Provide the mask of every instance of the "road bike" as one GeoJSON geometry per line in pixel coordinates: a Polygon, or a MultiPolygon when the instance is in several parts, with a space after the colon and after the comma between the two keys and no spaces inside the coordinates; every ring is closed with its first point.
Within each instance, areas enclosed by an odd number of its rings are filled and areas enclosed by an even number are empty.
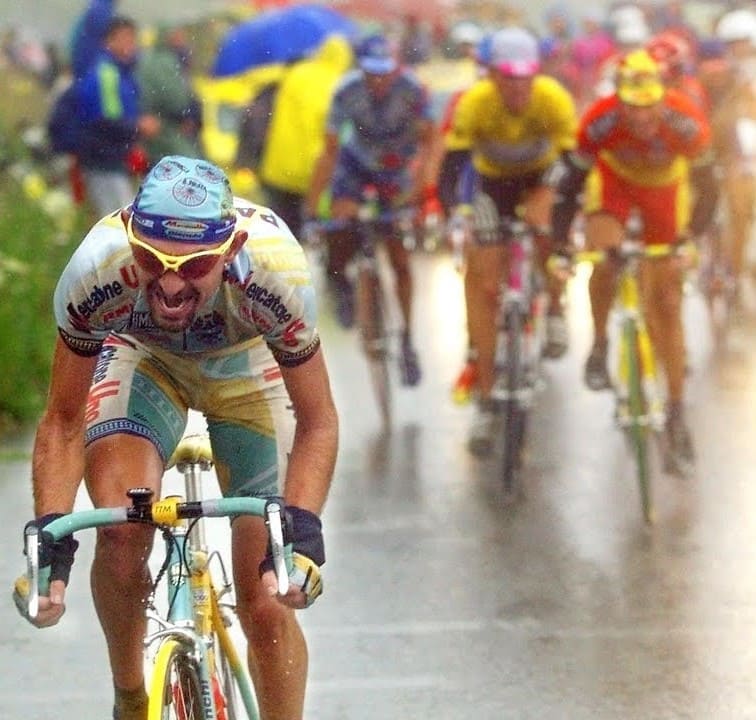
{"type": "Polygon", "coordinates": [[[651,477],[651,457],[652,437],[665,456],[672,450],[665,447],[663,436],[666,420],[665,400],[661,388],[656,358],[643,313],[638,278],[639,268],[644,259],[654,260],[694,252],[688,244],[645,244],[630,231],[618,248],[604,251],[577,251],[572,258],[574,263],[587,262],[595,264],[611,261],[617,265],[619,272],[614,308],[615,319],[618,328],[612,385],[615,395],[615,421],[628,440],[634,460],[644,521],[649,524],[654,523],[655,515],[651,477]]]}
{"type": "Polygon", "coordinates": [[[413,222],[414,209],[407,207],[395,208],[383,206],[376,197],[368,193],[360,206],[357,218],[348,220],[329,220],[321,223],[322,233],[337,232],[349,233],[354,239],[356,248],[354,263],[356,271],[356,322],[359,330],[361,345],[368,364],[370,379],[384,428],[391,427],[393,410],[393,395],[391,365],[397,363],[401,352],[396,348],[397,332],[392,329],[391,313],[388,303],[378,250],[381,241],[394,235],[400,237],[413,222]]]}
{"type": "Polygon", "coordinates": [[[548,301],[542,276],[535,262],[535,240],[530,226],[522,220],[514,219],[503,223],[502,231],[507,240],[507,263],[506,276],[500,285],[496,325],[495,378],[491,396],[503,421],[503,438],[502,477],[505,493],[512,495],[516,493],[522,466],[528,416],[534,401],[534,396],[541,383],[541,359],[545,334],[545,315],[548,301]]]}
{"type": "MultiPolygon", "coordinates": [[[[280,594],[288,590],[287,560],[291,550],[285,543],[282,516],[284,509],[280,499],[237,497],[202,499],[202,474],[212,467],[212,453],[207,435],[184,437],[174,454],[173,461],[184,478],[186,497],[170,496],[153,502],[151,489],[136,487],[128,490],[131,506],[77,511],[61,517],[45,526],[43,530],[55,540],[85,529],[128,523],[150,524],[160,530],[164,541],[164,558],[146,603],[148,630],[144,640],[145,651],[151,671],[148,683],[148,720],[258,720],[259,716],[250,679],[231,638],[230,629],[235,619],[235,604],[231,601],[232,585],[219,552],[208,547],[203,527],[203,518],[248,515],[265,517],[280,594]],[[157,591],[162,586],[168,610],[158,610],[157,591]]],[[[31,618],[37,617],[40,595],[47,593],[47,581],[39,566],[40,539],[36,528],[28,527],[25,532],[28,589],[27,612],[31,618]]]]}

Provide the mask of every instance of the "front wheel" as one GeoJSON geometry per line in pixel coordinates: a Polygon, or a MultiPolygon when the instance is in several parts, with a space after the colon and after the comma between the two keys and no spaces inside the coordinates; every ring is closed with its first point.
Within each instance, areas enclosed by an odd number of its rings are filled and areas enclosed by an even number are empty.
{"type": "Polygon", "coordinates": [[[201,687],[197,665],[185,643],[171,638],[161,644],[155,660],[148,701],[148,720],[203,720],[204,716],[201,687]]]}
{"type": "Polygon", "coordinates": [[[523,335],[524,326],[522,313],[516,307],[508,312],[506,320],[506,356],[503,381],[506,392],[503,408],[504,414],[504,426],[503,481],[505,493],[513,497],[516,493],[521,466],[527,421],[527,409],[523,402],[522,394],[525,389],[525,367],[523,335]]]}
{"type": "Polygon", "coordinates": [[[382,288],[376,266],[362,268],[359,275],[358,290],[358,317],[363,349],[367,359],[371,382],[385,428],[390,426],[392,411],[392,398],[389,368],[389,355],[388,338],[386,330],[385,308],[382,288]]]}
{"type": "Polygon", "coordinates": [[[629,421],[627,429],[635,457],[643,517],[646,523],[653,523],[654,513],[651,491],[649,453],[649,418],[642,386],[641,367],[639,349],[638,329],[634,322],[628,320],[623,329],[628,376],[628,401],[629,421]]]}

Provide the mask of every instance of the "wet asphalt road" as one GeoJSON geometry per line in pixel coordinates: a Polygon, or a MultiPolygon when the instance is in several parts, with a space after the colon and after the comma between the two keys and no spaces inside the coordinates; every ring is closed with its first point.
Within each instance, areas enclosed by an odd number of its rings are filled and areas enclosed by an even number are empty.
{"type": "MultiPolygon", "coordinates": [[[[470,458],[463,447],[472,408],[452,405],[447,390],[462,358],[465,341],[460,281],[447,258],[419,255],[415,264],[418,297],[416,327],[426,377],[419,389],[398,391],[395,425],[390,435],[382,433],[355,337],[335,326],[325,306],[321,326],[342,425],[342,441],[335,482],[324,518],[328,555],[325,596],[300,616],[310,643],[311,668],[306,717],[311,720],[596,719],[756,718],[756,511],[755,376],[756,301],[732,330],[726,349],[712,346],[705,309],[695,292],[687,296],[685,310],[690,350],[689,412],[699,454],[695,475],[687,481],[656,475],[657,525],[644,528],[630,458],[613,424],[611,395],[591,393],[581,385],[582,363],[590,341],[584,278],[575,279],[568,295],[572,345],[568,356],[545,367],[545,385],[533,412],[525,476],[526,498],[514,506],[504,507],[494,464],[470,458]]],[[[88,595],[87,572],[92,543],[84,541],[73,572],[66,618],[56,629],[37,632],[18,619],[7,598],[0,606],[0,718],[11,720],[106,720],[112,695],[103,645],[88,595]]],[[[20,533],[30,507],[26,437],[5,441],[0,501],[6,515],[0,531],[2,576],[7,588],[21,569],[20,533]]],[[[221,526],[210,537],[224,538],[221,526]]]]}

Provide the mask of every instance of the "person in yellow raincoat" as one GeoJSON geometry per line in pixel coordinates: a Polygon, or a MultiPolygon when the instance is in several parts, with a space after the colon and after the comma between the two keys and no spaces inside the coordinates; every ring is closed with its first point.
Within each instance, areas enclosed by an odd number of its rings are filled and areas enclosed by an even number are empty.
{"type": "Polygon", "coordinates": [[[322,151],[325,134],[326,118],[333,91],[344,73],[352,66],[353,54],[349,42],[342,36],[334,35],[327,38],[314,55],[293,65],[282,78],[273,107],[273,112],[259,170],[259,178],[266,197],[266,203],[282,217],[298,238],[302,219],[301,205],[309,186],[315,164],[322,151]]]}

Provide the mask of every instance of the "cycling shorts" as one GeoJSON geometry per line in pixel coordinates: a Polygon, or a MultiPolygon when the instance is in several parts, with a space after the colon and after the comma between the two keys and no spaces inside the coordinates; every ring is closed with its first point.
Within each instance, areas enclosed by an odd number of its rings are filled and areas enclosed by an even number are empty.
{"type": "Polygon", "coordinates": [[[154,445],[165,463],[170,458],[185,430],[189,408],[201,412],[206,418],[220,489],[226,496],[264,496],[280,494],[294,432],[294,417],[279,367],[261,337],[222,352],[177,355],[146,347],[128,335],[111,335],[104,343],[96,365],[86,411],[86,444],[106,436],[123,433],[144,437],[154,445]]]}
{"type": "Polygon", "coordinates": [[[623,178],[611,169],[606,163],[599,161],[591,170],[586,180],[584,191],[583,210],[585,214],[607,213],[615,217],[624,225],[632,208],[638,208],[643,224],[643,241],[650,244],[674,242],[684,231],[689,221],[691,204],[689,182],[685,179],[661,186],[644,186],[633,183],[623,178]]]}
{"type": "Polygon", "coordinates": [[[480,175],[480,188],[475,194],[473,204],[476,244],[485,246],[503,243],[506,239],[501,230],[502,220],[516,218],[518,207],[525,201],[528,191],[544,185],[544,170],[506,178],[490,178],[480,175]]]}

